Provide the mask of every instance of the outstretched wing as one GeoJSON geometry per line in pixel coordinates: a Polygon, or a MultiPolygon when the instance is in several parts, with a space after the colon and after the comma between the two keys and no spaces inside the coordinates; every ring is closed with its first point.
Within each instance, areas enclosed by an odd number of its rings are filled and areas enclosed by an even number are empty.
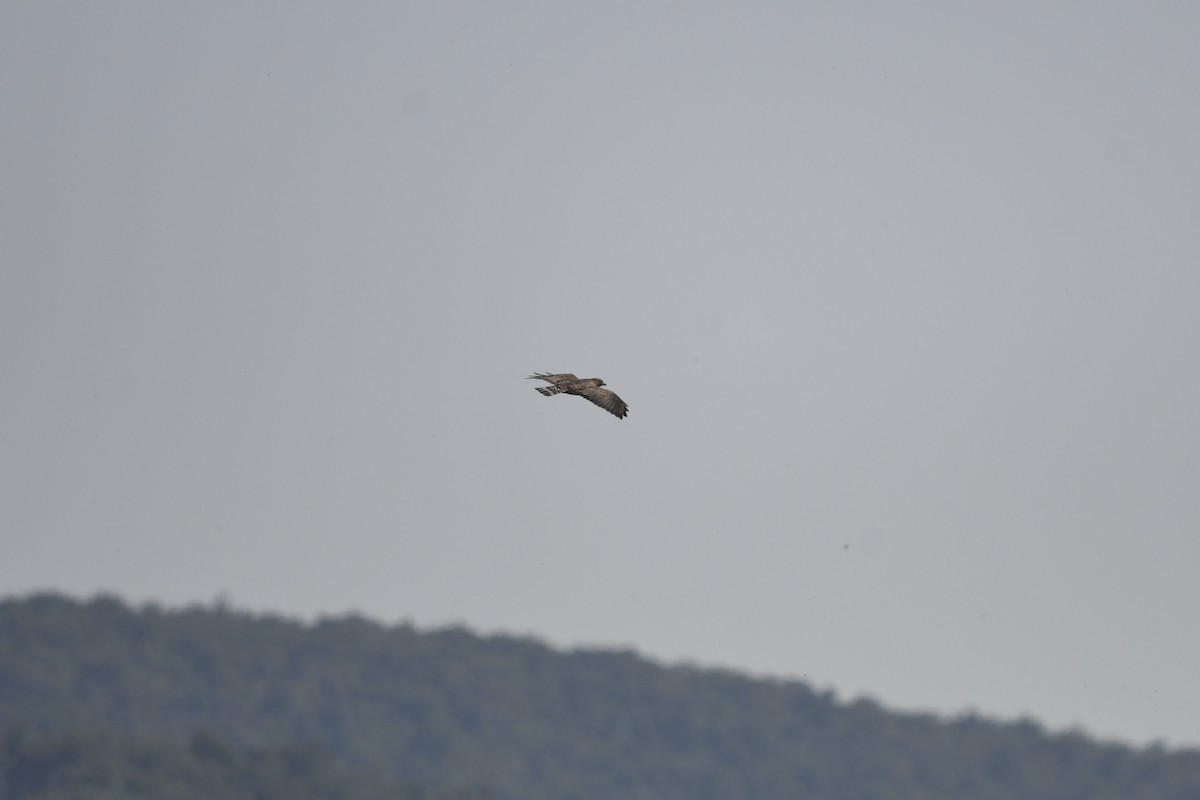
{"type": "Polygon", "coordinates": [[[628,408],[626,404],[620,397],[610,390],[600,387],[588,387],[571,393],[577,394],[584,397],[593,403],[620,418],[626,418],[628,408]]]}
{"type": "Polygon", "coordinates": [[[573,382],[579,380],[575,375],[566,373],[562,374],[535,373],[526,379],[540,379],[545,380],[553,384],[558,384],[564,382],[573,382]]]}

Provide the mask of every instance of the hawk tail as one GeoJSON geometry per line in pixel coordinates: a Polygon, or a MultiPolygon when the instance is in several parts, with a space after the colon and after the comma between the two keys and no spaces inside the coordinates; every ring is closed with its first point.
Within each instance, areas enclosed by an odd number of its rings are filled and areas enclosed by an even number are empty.
{"type": "Polygon", "coordinates": [[[549,397],[563,392],[563,390],[556,386],[551,386],[547,387],[535,387],[536,390],[543,395],[549,397]]]}

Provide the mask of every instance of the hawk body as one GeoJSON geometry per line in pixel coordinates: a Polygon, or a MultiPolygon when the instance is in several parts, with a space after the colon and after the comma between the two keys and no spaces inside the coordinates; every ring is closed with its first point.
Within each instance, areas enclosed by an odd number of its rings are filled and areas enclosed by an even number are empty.
{"type": "Polygon", "coordinates": [[[545,396],[551,396],[563,393],[581,396],[619,418],[625,418],[628,408],[624,401],[609,389],[601,388],[606,385],[602,379],[596,378],[581,379],[573,374],[565,373],[560,374],[534,373],[528,379],[540,379],[552,384],[547,387],[535,387],[538,392],[545,396]]]}

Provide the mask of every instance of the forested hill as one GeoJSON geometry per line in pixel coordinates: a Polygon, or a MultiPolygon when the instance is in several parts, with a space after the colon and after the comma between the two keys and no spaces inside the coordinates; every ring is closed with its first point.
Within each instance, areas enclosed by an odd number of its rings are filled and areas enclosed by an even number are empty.
{"type": "Polygon", "coordinates": [[[871,702],[842,703],[801,683],[757,680],[722,671],[661,666],[624,651],[557,651],[530,640],[477,636],[459,629],[425,632],[348,617],[307,624],[213,608],[166,611],[152,607],[134,609],[110,597],[81,602],[50,594],[0,601],[0,733],[19,743],[75,741],[83,730],[99,742],[174,742],[184,756],[194,759],[197,740],[239,754],[270,753],[272,748],[308,748],[328,759],[328,768],[434,791],[467,790],[500,800],[576,800],[815,798],[1003,799],[1051,798],[1200,800],[1200,752],[1139,751],[1070,734],[1050,735],[1034,724],[891,713],[871,702]]]}

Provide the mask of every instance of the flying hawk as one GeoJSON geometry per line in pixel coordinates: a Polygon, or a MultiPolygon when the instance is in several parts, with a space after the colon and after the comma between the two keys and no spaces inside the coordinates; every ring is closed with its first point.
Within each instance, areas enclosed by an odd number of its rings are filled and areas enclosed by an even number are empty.
{"type": "Polygon", "coordinates": [[[606,385],[602,379],[596,378],[580,379],[572,374],[559,374],[535,373],[527,378],[545,380],[552,385],[548,387],[535,387],[543,396],[551,396],[562,393],[581,396],[619,418],[625,418],[628,408],[625,402],[613,392],[602,387],[606,385]]]}

